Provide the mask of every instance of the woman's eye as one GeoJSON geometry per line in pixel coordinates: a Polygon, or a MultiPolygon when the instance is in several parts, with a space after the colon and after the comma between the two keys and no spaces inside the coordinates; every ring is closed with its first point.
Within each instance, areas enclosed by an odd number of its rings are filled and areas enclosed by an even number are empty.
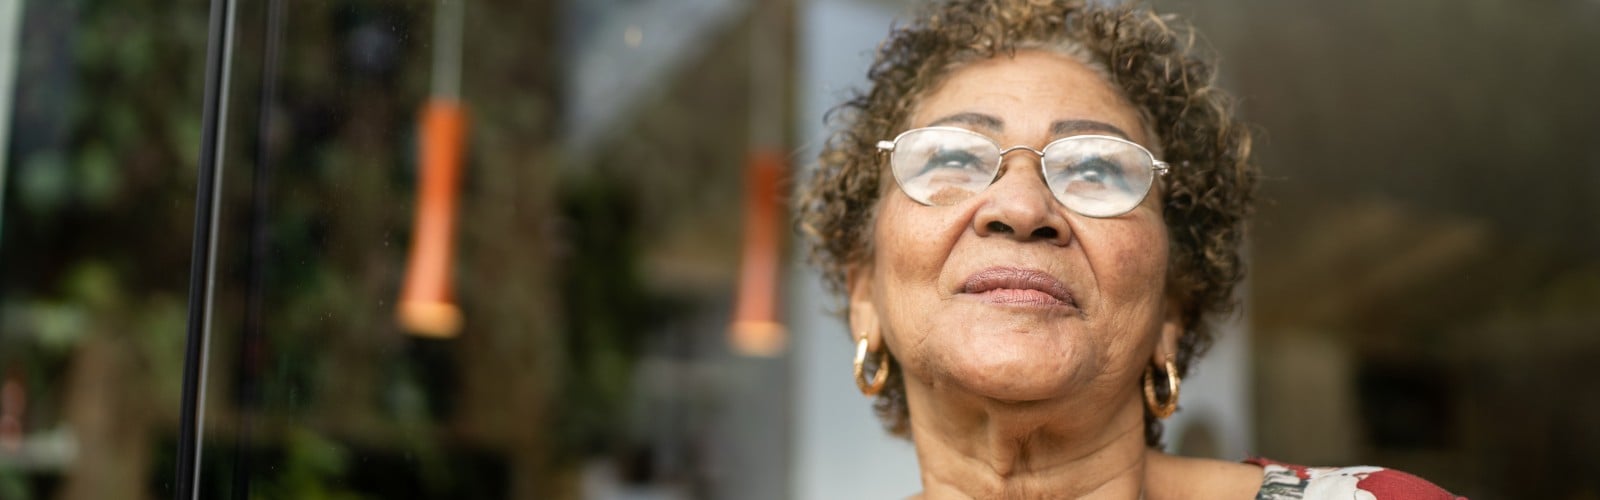
{"type": "Polygon", "coordinates": [[[922,169],[923,173],[940,170],[976,170],[981,168],[976,155],[964,150],[941,150],[933,154],[922,169]]]}
{"type": "Polygon", "coordinates": [[[1088,158],[1073,166],[1067,173],[1069,182],[1082,182],[1096,184],[1105,184],[1109,182],[1119,184],[1123,182],[1119,173],[1122,169],[1115,164],[1102,158],[1088,158]]]}

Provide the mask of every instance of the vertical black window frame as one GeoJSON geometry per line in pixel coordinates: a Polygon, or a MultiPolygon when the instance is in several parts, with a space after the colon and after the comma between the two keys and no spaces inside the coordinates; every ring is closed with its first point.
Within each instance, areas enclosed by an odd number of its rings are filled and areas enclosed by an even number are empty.
{"type": "Polygon", "coordinates": [[[182,403],[176,466],[175,498],[180,500],[198,498],[198,484],[204,421],[204,402],[206,370],[216,266],[216,231],[220,213],[219,194],[222,178],[222,156],[226,139],[227,107],[233,43],[235,4],[234,0],[213,0],[210,6],[201,132],[196,181],[195,218],[191,259],[187,326],[181,399],[182,403]]]}

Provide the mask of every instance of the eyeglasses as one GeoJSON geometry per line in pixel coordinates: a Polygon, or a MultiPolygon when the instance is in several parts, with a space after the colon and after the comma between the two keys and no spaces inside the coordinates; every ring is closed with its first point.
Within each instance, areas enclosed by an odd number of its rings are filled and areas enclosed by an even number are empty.
{"type": "Polygon", "coordinates": [[[962,128],[935,126],[906,131],[891,141],[880,141],[876,147],[889,153],[891,169],[900,188],[912,199],[925,205],[942,206],[955,204],[974,196],[996,181],[1004,155],[1021,150],[1038,155],[1044,179],[1055,198],[1072,211],[1090,217],[1112,217],[1129,212],[1139,204],[1149,192],[1156,175],[1164,175],[1170,167],[1140,145],[1118,137],[1095,135],[1078,135],[1055,140],[1040,150],[1020,145],[1005,149],[989,137],[962,128]]]}

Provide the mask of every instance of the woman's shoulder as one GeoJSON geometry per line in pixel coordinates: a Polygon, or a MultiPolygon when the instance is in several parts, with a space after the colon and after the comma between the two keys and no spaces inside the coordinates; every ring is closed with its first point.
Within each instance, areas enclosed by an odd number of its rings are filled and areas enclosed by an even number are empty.
{"type": "Polygon", "coordinates": [[[1311,467],[1284,463],[1262,458],[1253,458],[1245,461],[1263,468],[1263,480],[1256,500],[1314,500],[1337,499],[1404,500],[1465,500],[1421,478],[1401,471],[1371,466],[1331,467],[1311,467]]]}

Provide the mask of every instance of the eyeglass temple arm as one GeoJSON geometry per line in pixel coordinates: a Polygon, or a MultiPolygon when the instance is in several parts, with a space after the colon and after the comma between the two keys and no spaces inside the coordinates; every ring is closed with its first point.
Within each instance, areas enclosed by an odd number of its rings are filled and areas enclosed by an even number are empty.
{"type": "Polygon", "coordinates": [[[878,141],[876,145],[878,149],[885,151],[893,151],[896,144],[892,141],[878,141]]]}
{"type": "Polygon", "coordinates": [[[1153,162],[1153,168],[1157,175],[1163,175],[1167,174],[1170,169],[1170,165],[1166,162],[1157,160],[1153,162]]]}

